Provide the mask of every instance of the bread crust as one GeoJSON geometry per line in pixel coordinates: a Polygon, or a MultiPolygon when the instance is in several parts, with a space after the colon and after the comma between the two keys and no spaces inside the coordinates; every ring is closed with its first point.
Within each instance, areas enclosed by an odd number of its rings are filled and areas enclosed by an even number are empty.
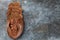
{"type": "Polygon", "coordinates": [[[14,39],[16,39],[22,34],[24,26],[24,22],[22,12],[22,8],[20,4],[21,3],[15,2],[11,3],[10,3],[8,7],[7,14],[7,32],[10,37],[14,39]]]}

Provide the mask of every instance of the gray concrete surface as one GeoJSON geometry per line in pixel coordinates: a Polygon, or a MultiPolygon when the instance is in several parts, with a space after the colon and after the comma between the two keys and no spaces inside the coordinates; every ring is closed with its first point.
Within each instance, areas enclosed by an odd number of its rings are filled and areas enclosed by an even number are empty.
{"type": "MultiPolygon", "coordinates": [[[[22,36],[17,39],[20,40],[60,40],[60,0],[17,0],[20,1],[21,4],[24,11],[23,14],[24,15],[25,27],[24,32],[22,36]]],[[[6,16],[8,5],[8,4],[13,1],[9,0],[0,0],[0,40],[12,40],[7,34],[6,27],[7,29],[6,24],[6,16]]]]}

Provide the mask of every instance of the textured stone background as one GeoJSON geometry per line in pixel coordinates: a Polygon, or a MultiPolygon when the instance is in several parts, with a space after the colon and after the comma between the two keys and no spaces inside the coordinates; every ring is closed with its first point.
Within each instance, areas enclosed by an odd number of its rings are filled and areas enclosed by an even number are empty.
{"type": "MultiPolygon", "coordinates": [[[[20,1],[21,4],[24,11],[23,13],[24,17],[25,25],[24,33],[23,34],[18,40],[60,40],[60,0],[17,0],[20,1]]],[[[9,3],[13,1],[10,0],[0,0],[0,40],[13,40],[10,38],[9,37],[7,34],[6,27],[7,29],[6,24],[6,14],[8,6],[9,3]]]]}

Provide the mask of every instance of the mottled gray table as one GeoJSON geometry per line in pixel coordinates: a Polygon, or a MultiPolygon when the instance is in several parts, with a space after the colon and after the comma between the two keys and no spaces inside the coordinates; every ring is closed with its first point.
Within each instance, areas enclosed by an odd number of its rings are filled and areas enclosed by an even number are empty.
{"type": "MultiPolygon", "coordinates": [[[[21,4],[24,11],[23,14],[24,15],[25,27],[23,35],[19,38],[17,39],[20,40],[60,40],[60,0],[17,0],[20,1],[21,4]]],[[[6,14],[8,6],[9,3],[13,1],[9,0],[0,0],[0,40],[12,40],[7,34],[6,27],[7,29],[6,24],[6,14]]]]}

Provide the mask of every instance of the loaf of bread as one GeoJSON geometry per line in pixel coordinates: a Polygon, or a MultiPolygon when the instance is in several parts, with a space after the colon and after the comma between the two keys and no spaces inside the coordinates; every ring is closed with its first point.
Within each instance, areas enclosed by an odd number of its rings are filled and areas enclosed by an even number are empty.
{"type": "Polygon", "coordinates": [[[20,4],[21,3],[15,2],[11,3],[10,3],[8,7],[7,14],[7,32],[10,37],[14,39],[17,39],[20,35],[21,37],[21,35],[23,31],[24,26],[24,22],[22,12],[22,8],[20,4]]]}

